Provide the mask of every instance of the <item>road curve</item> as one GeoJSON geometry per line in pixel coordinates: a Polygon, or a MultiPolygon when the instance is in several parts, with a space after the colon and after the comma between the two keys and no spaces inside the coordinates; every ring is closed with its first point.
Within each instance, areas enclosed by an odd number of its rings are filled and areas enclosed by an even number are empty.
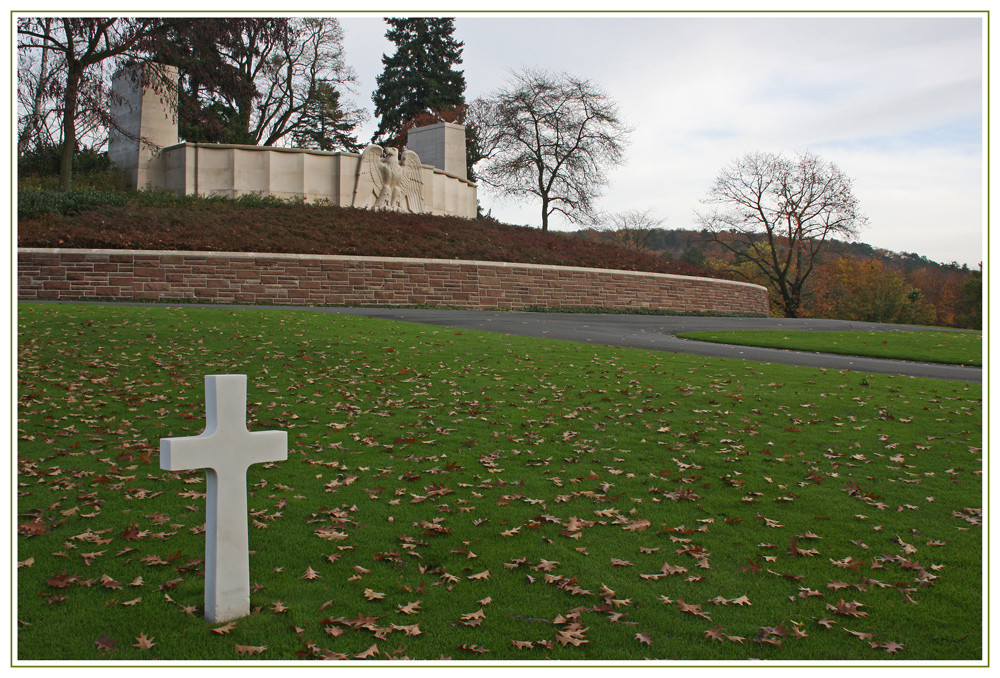
{"type": "MultiPolygon", "coordinates": [[[[953,365],[721,344],[678,338],[677,333],[696,331],[751,330],[798,330],[883,331],[888,330],[939,331],[943,328],[822,319],[669,316],[649,315],[528,312],[390,308],[233,305],[112,302],[118,304],[191,308],[246,308],[288,310],[308,310],[325,313],[341,314],[507,334],[723,358],[729,358],[839,370],[846,370],[978,383],[983,383],[982,368],[953,365]]],[[[35,301],[28,303],[64,303],[35,301]]]]}
{"type": "Polygon", "coordinates": [[[900,330],[927,331],[941,328],[821,319],[711,317],[491,311],[467,311],[436,309],[362,308],[316,308],[320,311],[500,333],[723,358],[732,358],[829,369],[858,371],[982,383],[982,368],[899,360],[893,360],[810,352],[719,344],[679,338],[678,333],[694,331],[745,330],[816,330],[867,331],[900,330]]]}

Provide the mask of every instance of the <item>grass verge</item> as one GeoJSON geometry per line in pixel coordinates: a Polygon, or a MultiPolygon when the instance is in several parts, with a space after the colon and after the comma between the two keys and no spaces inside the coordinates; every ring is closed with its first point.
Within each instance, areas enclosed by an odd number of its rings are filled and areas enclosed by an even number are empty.
{"type": "Polygon", "coordinates": [[[645,352],[305,312],[109,306],[20,305],[18,312],[17,652],[19,661],[410,659],[513,660],[974,660],[982,658],[982,386],[645,352]],[[162,471],[157,463],[160,438],[200,434],[204,426],[204,374],[248,373],[250,430],[288,430],[289,461],[249,468],[252,615],[225,627],[203,621],[204,473],[162,471]]]}
{"type": "Polygon", "coordinates": [[[677,335],[683,338],[729,344],[841,354],[860,356],[975,366],[982,366],[982,332],[890,331],[839,331],[737,330],[726,331],[688,332],[677,335]]]}

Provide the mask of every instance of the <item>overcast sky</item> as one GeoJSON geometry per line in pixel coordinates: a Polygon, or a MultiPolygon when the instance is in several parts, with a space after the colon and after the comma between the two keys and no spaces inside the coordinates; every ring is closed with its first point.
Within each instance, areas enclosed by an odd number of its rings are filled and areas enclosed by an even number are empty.
{"type": "MultiPolygon", "coordinates": [[[[879,248],[917,253],[937,261],[977,266],[984,256],[984,18],[980,15],[692,15],[666,13],[645,15],[457,16],[455,37],[462,42],[468,102],[502,86],[510,71],[528,67],[571,73],[600,85],[619,105],[622,116],[634,128],[625,163],[608,174],[611,182],[597,206],[608,212],[650,208],[670,228],[697,228],[695,213],[722,167],[751,151],[812,152],[836,164],[855,180],[855,192],[870,223],[859,239],[879,248]]],[[[355,104],[373,113],[372,95],[383,55],[395,49],[384,37],[386,25],[378,15],[341,15],[347,59],[359,77],[355,104]]],[[[502,222],[539,226],[540,204],[504,202],[480,188],[480,204],[502,222]]],[[[571,230],[579,227],[555,218],[552,229],[571,230]]],[[[367,142],[376,126],[373,118],[359,138],[367,142]]]]}

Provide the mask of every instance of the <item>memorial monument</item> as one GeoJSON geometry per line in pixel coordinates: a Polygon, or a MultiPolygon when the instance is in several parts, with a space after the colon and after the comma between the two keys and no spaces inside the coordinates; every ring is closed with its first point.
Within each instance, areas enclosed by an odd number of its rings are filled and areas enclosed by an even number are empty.
{"type": "MultiPolygon", "coordinates": [[[[367,207],[475,218],[477,209],[477,186],[467,178],[465,155],[465,127],[450,123],[438,123],[408,131],[410,147],[399,154],[397,150],[370,146],[362,154],[309,149],[184,142],[179,139],[176,115],[170,100],[142,83],[149,80],[123,70],[114,77],[112,114],[126,134],[112,132],[109,141],[109,159],[124,170],[131,185],[137,189],[154,188],[189,195],[238,197],[249,193],[310,201],[325,200],[341,206],[367,207]],[[380,202],[378,192],[371,201],[366,193],[370,181],[382,188],[381,175],[398,167],[405,179],[393,184],[380,202]],[[385,155],[378,170],[379,178],[372,175],[373,148],[385,155]],[[359,190],[363,198],[358,205],[359,190]]],[[[162,69],[159,80],[167,80],[171,88],[177,87],[178,72],[174,67],[151,64],[144,67],[162,69]]]]}

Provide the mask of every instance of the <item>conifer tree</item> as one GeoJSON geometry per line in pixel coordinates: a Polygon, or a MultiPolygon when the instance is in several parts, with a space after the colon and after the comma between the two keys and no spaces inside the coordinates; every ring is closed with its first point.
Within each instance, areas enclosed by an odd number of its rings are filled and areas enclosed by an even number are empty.
{"type": "Polygon", "coordinates": [[[377,78],[377,89],[372,97],[379,126],[372,138],[373,142],[383,145],[405,145],[404,128],[407,122],[424,113],[464,107],[465,78],[463,72],[455,69],[455,65],[461,64],[463,43],[454,39],[454,18],[387,18],[388,29],[385,37],[397,46],[394,55],[383,55],[384,70],[377,78]]]}
{"type": "Polygon", "coordinates": [[[299,127],[292,132],[292,137],[297,146],[328,151],[343,149],[353,152],[361,151],[361,147],[355,134],[356,123],[344,110],[340,102],[340,92],[327,83],[319,81],[316,85],[315,94],[311,97],[300,114],[299,127]]]}

